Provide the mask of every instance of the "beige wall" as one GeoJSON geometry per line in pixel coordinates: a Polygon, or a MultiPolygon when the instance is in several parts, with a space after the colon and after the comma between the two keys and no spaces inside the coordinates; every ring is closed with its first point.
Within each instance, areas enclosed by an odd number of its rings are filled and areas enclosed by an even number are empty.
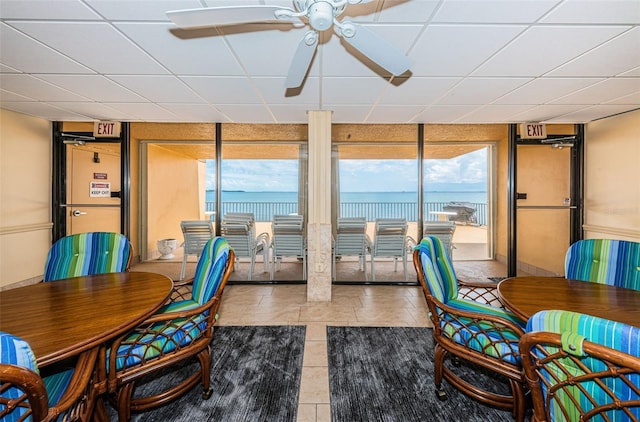
{"type": "Polygon", "coordinates": [[[47,121],[0,109],[0,288],[21,281],[28,282],[41,280],[48,250],[51,243],[51,124],[47,121]]]}
{"type": "Polygon", "coordinates": [[[640,110],[632,112],[594,122],[587,126],[586,135],[585,168],[589,170],[585,172],[585,238],[608,238],[630,240],[640,242],[640,110]]]}

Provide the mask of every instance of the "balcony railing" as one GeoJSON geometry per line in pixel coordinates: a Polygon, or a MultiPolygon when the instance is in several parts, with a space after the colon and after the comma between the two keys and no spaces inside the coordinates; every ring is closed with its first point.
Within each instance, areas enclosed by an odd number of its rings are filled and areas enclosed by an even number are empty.
{"type": "MultiPolygon", "coordinates": [[[[394,202],[390,203],[374,202],[341,202],[340,207],[340,217],[365,217],[369,221],[373,221],[377,218],[405,218],[409,221],[417,221],[417,204],[413,202],[394,202]]],[[[267,222],[272,220],[274,214],[292,214],[298,212],[298,202],[222,202],[222,215],[231,212],[253,212],[257,221],[267,222]]],[[[429,202],[424,204],[424,217],[426,221],[435,221],[439,219],[438,213],[443,211],[448,202],[429,202]]],[[[487,203],[471,203],[470,205],[475,208],[475,224],[483,226],[487,225],[487,203]]],[[[206,212],[212,215],[215,209],[215,202],[206,202],[206,212]]]]}

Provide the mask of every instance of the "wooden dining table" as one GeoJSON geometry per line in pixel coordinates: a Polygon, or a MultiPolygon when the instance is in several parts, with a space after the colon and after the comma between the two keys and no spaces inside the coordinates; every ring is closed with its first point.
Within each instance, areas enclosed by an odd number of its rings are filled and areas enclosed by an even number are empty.
{"type": "Polygon", "coordinates": [[[146,272],[125,272],[85,276],[46,282],[42,282],[0,292],[0,330],[16,335],[29,343],[40,367],[52,364],[90,349],[101,345],[133,328],[161,307],[169,297],[173,286],[172,280],[164,275],[146,272]]]}
{"type": "Polygon", "coordinates": [[[538,311],[555,309],[564,310],[587,314],[640,327],[640,291],[591,282],[567,279],[558,277],[528,276],[521,276],[506,279],[500,282],[497,287],[499,295],[506,307],[525,320],[538,311]]]}

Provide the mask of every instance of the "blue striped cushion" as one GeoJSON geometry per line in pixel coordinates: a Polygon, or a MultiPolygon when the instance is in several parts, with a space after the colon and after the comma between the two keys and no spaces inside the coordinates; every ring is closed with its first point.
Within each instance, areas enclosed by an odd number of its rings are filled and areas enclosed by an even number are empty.
{"type": "MultiPolygon", "coordinates": [[[[0,332],[0,363],[5,364],[10,364],[27,368],[37,373],[39,373],[35,356],[27,342],[17,337],[5,332],[0,332]]],[[[0,392],[0,396],[7,399],[17,399],[23,395],[22,389],[12,387],[0,392]]],[[[11,422],[19,420],[21,416],[28,410],[24,408],[17,408],[1,420],[4,422],[11,422]]],[[[0,403],[0,410],[3,407],[0,403]]]]}
{"type": "Polygon", "coordinates": [[[193,284],[193,300],[196,300],[201,305],[207,303],[217,292],[222,281],[223,275],[228,259],[230,247],[227,241],[222,237],[215,237],[207,241],[200,256],[196,267],[193,284]]]}
{"type": "Polygon", "coordinates": [[[44,383],[47,391],[49,407],[55,406],[59,402],[66,390],[74,373],[74,369],[72,368],[43,378],[44,383]]]}
{"type": "Polygon", "coordinates": [[[451,299],[457,298],[458,294],[458,286],[457,277],[446,251],[440,239],[435,236],[427,236],[415,247],[419,251],[422,267],[427,285],[432,296],[442,303],[446,303],[451,299]]]}
{"type": "Polygon", "coordinates": [[[620,240],[604,239],[589,239],[577,241],[570,246],[565,256],[565,278],[594,282],[628,288],[640,291],[640,243],[620,240]]]}
{"type": "MultiPolygon", "coordinates": [[[[588,341],[635,356],[640,356],[640,328],[588,315],[566,311],[554,310],[536,312],[529,320],[526,327],[526,332],[537,331],[543,331],[563,334],[563,338],[567,338],[568,333],[574,338],[584,337],[588,341]]],[[[636,394],[625,384],[617,378],[608,378],[604,380],[604,384],[624,400],[640,400],[640,396],[636,394]]],[[[608,403],[612,401],[601,387],[593,382],[581,384],[600,403],[608,403]]],[[[585,355],[580,362],[587,367],[590,373],[605,368],[605,364],[601,361],[585,355]]],[[[582,408],[588,411],[594,407],[579,391],[577,386],[570,392],[576,397],[580,398],[579,403],[582,408]]],[[[618,412],[614,413],[608,412],[607,414],[612,422],[630,420],[618,412]]],[[[549,410],[553,420],[561,414],[556,403],[553,402],[549,410]]],[[[635,385],[640,385],[640,374],[632,374],[627,377],[635,385]]],[[[576,376],[583,371],[572,363],[566,365],[576,376]]],[[[561,392],[556,395],[563,403],[570,404],[569,398],[561,392]]],[[[640,420],[640,407],[628,409],[640,420]]],[[[550,346],[544,346],[552,352],[558,348],[550,346]]],[[[543,384],[543,393],[546,397],[546,392],[543,384]]]]}
{"type": "Polygon", "coordinates": [[[127,271],[131,252],[131,246],[129,241],[123,234],[107,232],[90,232],[67,236],[58,240],[50,249],[45,266],[44,281],[50,281],[79,276],[127,271]]]}

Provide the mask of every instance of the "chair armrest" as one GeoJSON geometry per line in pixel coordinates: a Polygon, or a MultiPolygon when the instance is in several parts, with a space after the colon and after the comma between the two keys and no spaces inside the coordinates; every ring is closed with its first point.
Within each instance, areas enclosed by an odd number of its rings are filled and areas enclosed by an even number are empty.
{"type": "MultiPolygon", "coordinates": [[[[92,381],[91,381],[99,352],[99,346],[94,348],[80,354],[75,364],[75,369],[68,386],[63,395],[53,408],[49,408],[49,416],[52,417],[54,412],[56,417],[71,408],[77,405],[82,406],[83,401],[87,400],[90,402],[83,405],[92,407],[92,403],[99,393],[96,389],[101,386],[94,386],[92,381]]],[[[55,417],[50,420],[56,420],[55,417]]]]}
{"type": "Polygon", "coordinates": [[[256,238],[256,242],[259,243],[263,243],[265,249],[268,249],[270,246],[270,237],[269,233],[265,232],[261,232],[256,238]]]}
{"type": "Polygon", "coordinates": [[[497,287],[490,283],[475,283],[458,280],[459,286],[459,298],[471,300],[481,303],[505,309],[505,307],[500,297],[497,292],[497,287]]]}
{"type": "Polygon", "coordinates": [[[407,250],[407,252],[411,252],[417,245],[417,243],[415,239],[411,236],[406,236],[405,242],[407,250]]]}

